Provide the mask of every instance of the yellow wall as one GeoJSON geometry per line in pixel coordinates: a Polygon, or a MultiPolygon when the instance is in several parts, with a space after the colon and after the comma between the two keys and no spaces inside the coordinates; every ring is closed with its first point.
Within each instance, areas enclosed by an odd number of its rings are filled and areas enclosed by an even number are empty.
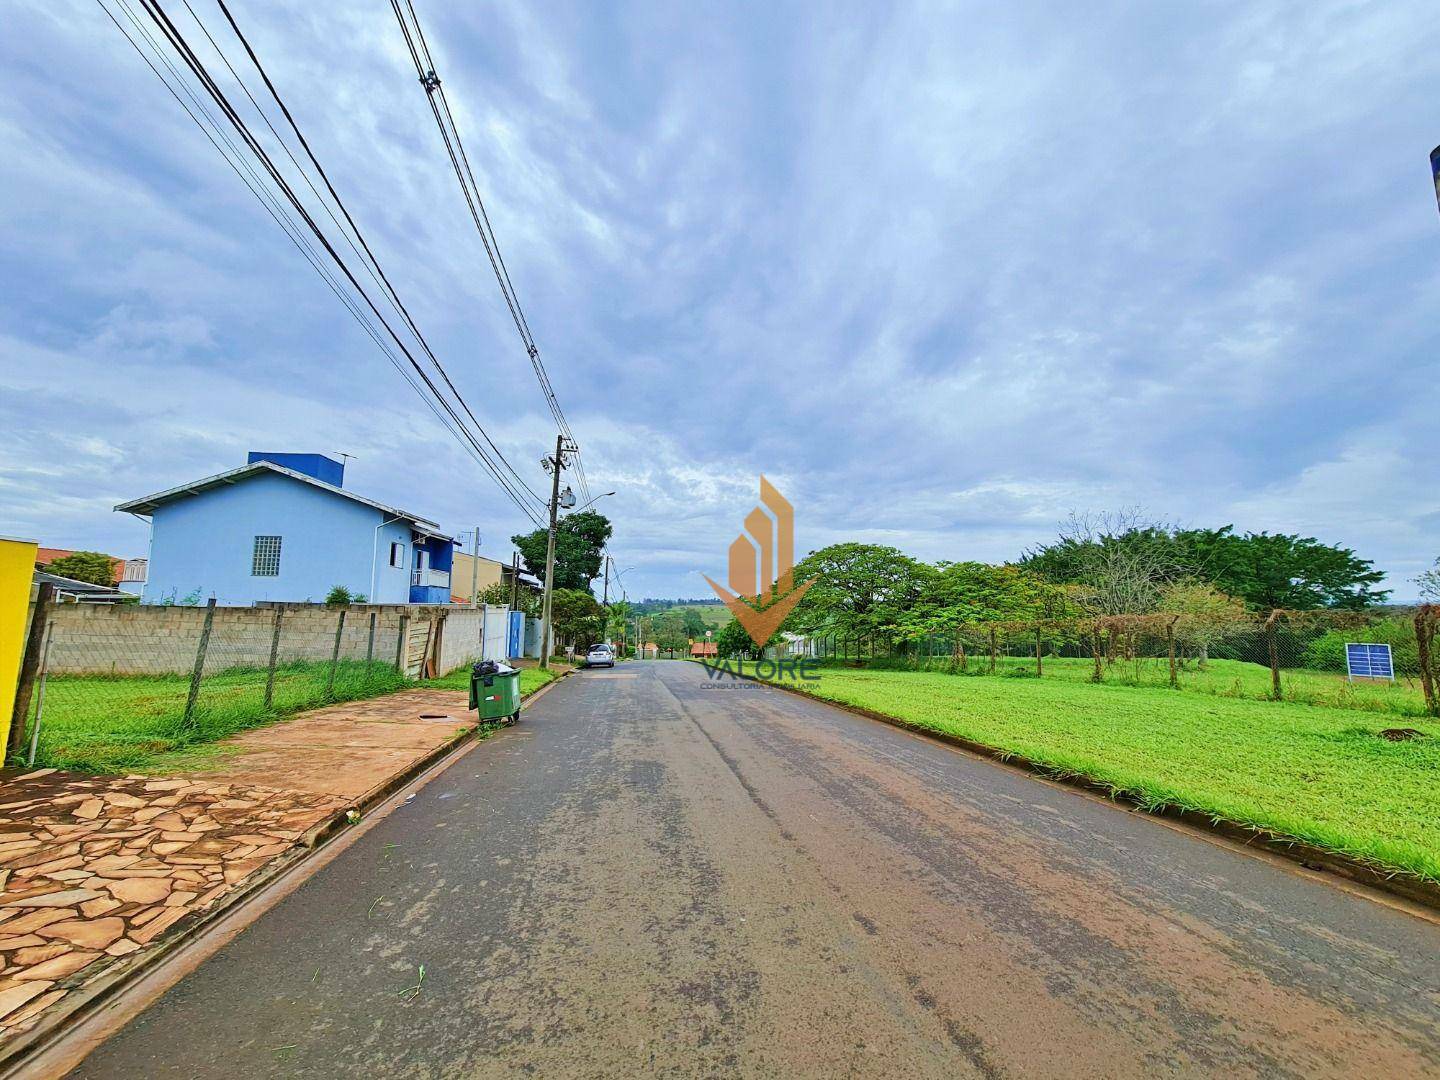
{"type": "MultiPolygon", "coordinates": [[[[451,576],[451,594],[455,597],[462,597],[467,601],[471,598],[472,580],[472,563],[475,557],[457,551],[454,555],[451,576]]],[[[488,586],[501,582],[503,563],[480,556],[478,569],[476,587],[477,592],[483,592],[488,586]]]]}
{"type": "Polygon", "coordinates": [[[7,743],[10,723],[26,632],[27,615],[37,551],[37,542],[0,537],[0,757],[7,743]]]}

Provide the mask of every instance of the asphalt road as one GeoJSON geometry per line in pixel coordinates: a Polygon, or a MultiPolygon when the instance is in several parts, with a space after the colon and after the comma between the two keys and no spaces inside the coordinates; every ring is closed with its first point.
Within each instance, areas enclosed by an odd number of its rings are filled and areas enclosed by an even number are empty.
{"type": "Polygon", "coordinates": [[[714,1076],[1136,1076],[1162,1074],[1404,1077],[1440,1074],[1440,925],[1174,828],[874,722],[748,683],[717,685],[695,664],[659,661],[572,676],[534,705],[522,724],[469,753],[106,1043],[72,1074],[85,1077],[714,1076]]]}

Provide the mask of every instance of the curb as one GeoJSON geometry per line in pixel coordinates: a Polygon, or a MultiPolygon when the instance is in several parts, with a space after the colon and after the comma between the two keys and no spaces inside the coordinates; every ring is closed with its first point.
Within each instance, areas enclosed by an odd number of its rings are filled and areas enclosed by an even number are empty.
{"type": "MultiPolygon", "coordinates": [[[[472,738],[483,728],[480,722],[472,722],[467,724],[448,740],[412,762],[402,770],[363,794],[350,806],[336,812],[328,819],[313,826],[299,837],[296,843],[306,850],[314,850],[350,823],[349,816],[352,812],[361,815],[399,790],[472,738]]],[[[521,698],[522,704],[528,703],[543,695],[571,672],[567,671],[558,675],[548,683],[521,698]]]]}
{"type": "Polygon", "coordinates": [[[1321,848],[1308,842],[1259,827],[1171,805],[1147,807],[1134,794],[1081,774],[1072,773],[992,746],[866,708],[828,700],[811,693],[736,672],[737,677],[855,715],[893,726],[911,733],[958,748],[1002,766],[1104,797],[1108,801],[1122,804],[1131,811],[1179,821],[1242,846],[1264,850],[1314,872],[1327,872],[1440,913],[1440,885],[1399,870],[1390,870],[1357,857],[1321,848]]]}
{"type": "MultiPolygon", "coordinates": [[[[343,831],[352,811],[362,815],[453,755],[457,758],[478,740],[474,738],[481,725],[474,722],[357,799],[352,806],[339,810],[300,835],[293,850],[275,858],[246,883],[221,897],[212,908],[181,920],[158,944],[111,965],[91,983],[73,992],[72,998],[40,1024],[0,1049],[0,1077],[10,1077],[25,1067],[29,1058],[62,1041],[70,1024],[97,1011],[139,979],[155,969],[179,948],[190,943],[220,918],[256,896],[343,831]]],[[[527,704],[539,698],[572,672],[565,671],[521,700],[527,704]]]]}

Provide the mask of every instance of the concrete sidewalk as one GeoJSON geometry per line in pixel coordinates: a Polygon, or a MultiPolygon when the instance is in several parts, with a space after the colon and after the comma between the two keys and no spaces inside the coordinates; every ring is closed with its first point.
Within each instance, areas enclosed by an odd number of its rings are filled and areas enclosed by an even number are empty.
{"type": "Polygon", "coordinates": [[[0,923],[0,1040],[29,1029],[69,994],[120,961],[151,945],[182,920],[202,913],[260,869],[292,849],[306,831],[345,807],[337,796],[214,782],[207,778],[93,777],[40,770],[2,777],[5,801],[0,806],[0,923]]]}
{"type": "Polygon", "coordinates": [[[225,741],[226,750],[234,752],[216,769],[206,771],[205,777],[222,782],[250,784],[358,800],[446,744],[475,730],[476,722],[467,709],[467,694],[451,690],[419,689],[309,711],[280,724],[244,732],[225,741]]]}
{"type": "Polygon", "coordinates": [[[219,769],[174,776],[99,777],[46,770],[0,772],[0,998],[0,1052],[18,1036],[69,1010],[78,992],[146,958],[143,953],[213,913],[270,866],[305,844],[309,836],[395,781],[411,774],[476,729],[463,692],[421,689],[311,711],[225,740],[219,769]]]}

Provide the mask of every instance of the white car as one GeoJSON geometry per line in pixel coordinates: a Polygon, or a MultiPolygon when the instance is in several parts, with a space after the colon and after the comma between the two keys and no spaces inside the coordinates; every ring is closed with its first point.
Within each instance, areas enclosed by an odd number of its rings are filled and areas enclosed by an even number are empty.
{"type": "Polygon", "coordinates": [[[615,664],[615,657],[612,648],[606,644],[591,645],[582,663],[582,668],[602,667],[601,666],[613,668],[615,664]]]}

